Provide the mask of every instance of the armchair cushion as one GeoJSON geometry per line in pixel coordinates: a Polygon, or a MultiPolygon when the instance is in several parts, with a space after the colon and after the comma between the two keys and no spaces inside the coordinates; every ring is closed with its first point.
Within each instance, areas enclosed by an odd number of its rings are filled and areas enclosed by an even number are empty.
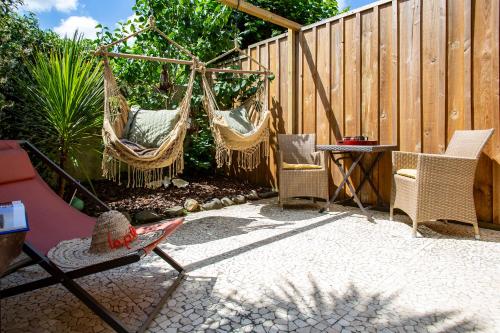
{"type": "Polygon", "coordinates": [[[396,174],[406,177],[416,179],[417,174],[417,170],[415,169],[404,169],[404,168],[396,171],[396,174]]]}
{"type": "Polygon", "coordinates": [[[294,164],[283,162],[282,167],[285,170],[297,170],[316,169],[322,169],[322,167],[321,165],[311,164],[294,164]]]}

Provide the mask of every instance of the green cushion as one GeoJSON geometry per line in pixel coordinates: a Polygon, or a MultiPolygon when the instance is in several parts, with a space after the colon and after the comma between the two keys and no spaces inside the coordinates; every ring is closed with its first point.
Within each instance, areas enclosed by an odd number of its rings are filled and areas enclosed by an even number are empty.
{"type": "Polygon", "coordinates": [[[130,111],[124,134],[124,138],[130,141],[138,144],[146,148],[158,148],[163,142],[174,128],[179,119],[180,115],[178,110],[133,110],[130,111]]]}
{"type": "Polygon", "coordinates": [[[242,134],[246,134],[252,131],[254,128],[248,117],[246,107],[240,107],[235,109],[227,111],[215,111],[218,115],[222,116],[228,126],[232,129],[242,134]]]}

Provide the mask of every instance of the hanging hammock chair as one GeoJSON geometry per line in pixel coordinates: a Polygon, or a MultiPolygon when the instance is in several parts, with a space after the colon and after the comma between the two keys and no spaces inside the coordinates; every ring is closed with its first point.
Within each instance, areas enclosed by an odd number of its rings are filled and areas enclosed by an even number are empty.
{"type": "MultiPolygon", "coordinates": [[[[121,162],[128,164],[128,179],[127,186],[138,187],[160,187],[164,176],[164,168],[168,168],[168,174],[171,178],[182,171],[184,166],[183,157],[183,145],[186,133],[194,80],[198,62],[197,58],[187,50],[170,39],[154,25],[154,20],[150,19],[149,27],[144,29],[113,43],[101,47],[96,53],[103,57],[105,99],[104,104],[104,117],[102,133],[104,147],[102,164],[103,176],[114,181],[120,182],[121,162]],[[134,123],[131,114],[127,101],[120,91],[109,63],[108,56],[165,62],[174,62],[182,64],[191,64],[192,68],[184,97],[176,110],[161,110],[170,112],[169,120],[170,131],[158,141],[156,146],[148,147],[128,140],[125,136],[126,132],[130,131],[134,123]],[[129,54],[108,52],[108,48],[148,30],[155,31],[170,43],[189,56],[192,61],[129,54]]],[[[154,119],[166,119],[160,116],[154,119]]],[[[158,123],[153,125],[158,129],[158,123]]]]}
{"type": "MultiPolygon", "coordinates": [[[[202,73],[202,80],[204,95],[204,106],[208,116],[216,147],[216,157],[217,167],[221,168],[225,165],[229,167],[233,164],[233,157],[237,158],[237,167],[247,171],[255,169],[260,163],[263,157],[269,156],[269,125],[270,113],[267,106],[267,79],[270,72],[256,60],[245,54],[236,44],[234,49],[230,50],[206,63],[208,65],[236,51],[259,65],[265,71],[238,71],[242,72],[264,74],[265,79],[258,88],[256,93],[236,107],[229,110],[222,110],[218,105],[209,80],[206,73],[209,69],[202,73]]],[[[228,69],[227,72],[237,72],[228,69]]]]}

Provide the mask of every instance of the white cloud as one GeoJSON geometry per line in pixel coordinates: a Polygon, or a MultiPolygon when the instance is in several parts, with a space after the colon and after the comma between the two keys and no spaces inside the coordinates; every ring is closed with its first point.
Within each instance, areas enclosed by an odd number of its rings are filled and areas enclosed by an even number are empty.
{"type": "Polygon", "coordinates": [[[56,33],[63,37],[67,36],[72,37],[76,30],[87,38],[95,38],[96,36],[97,29],[95,28],[98,23],[96,20],[91,17],[87,16],[71,16],[66,19],[61,20],[61,24],[53,29],[56,33]]]}
{"type": "Polygon", "coordinates": [[[78,0],[24,0],[24,4],[23,8],[30,11],[37,12],[43,12],[50,11],[54,9],[61,12],[69,12],[77,9],[78,5],[78,0]]]}
{"type": "Polygon", "coordinates": [[[339,0],[337,1],[339,10],[343,10],[344,9],[348,6],[349,6],[349,0],[339,0]]]}

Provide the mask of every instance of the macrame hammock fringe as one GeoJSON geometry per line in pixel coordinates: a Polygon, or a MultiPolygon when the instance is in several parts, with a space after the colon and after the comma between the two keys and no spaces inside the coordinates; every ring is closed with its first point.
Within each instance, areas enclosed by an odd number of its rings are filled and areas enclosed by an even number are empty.
{"type": "Polygon", "coordinates": [[[216,159],[217,167],[221,168],[225,166],[231,167],[236,152],[236,163],[239,168],[247,171],[251,171],[258,167],[263,158],[269,157],[269,123],[270,113],[267,108],[265,87],[267,82],[264,82],[255,95],[252,96],[239,106],[246,108],[248,117],[252,123],[253,130],[246,134],[242,134],[231,128],[220,114],[220,112],[228,112],[231,110],[221,110],[218,106],[210,84],[204,72],[202,72],[202,80],[204,95],[204,106],[208,116],[216,147],[216,159]]]}

